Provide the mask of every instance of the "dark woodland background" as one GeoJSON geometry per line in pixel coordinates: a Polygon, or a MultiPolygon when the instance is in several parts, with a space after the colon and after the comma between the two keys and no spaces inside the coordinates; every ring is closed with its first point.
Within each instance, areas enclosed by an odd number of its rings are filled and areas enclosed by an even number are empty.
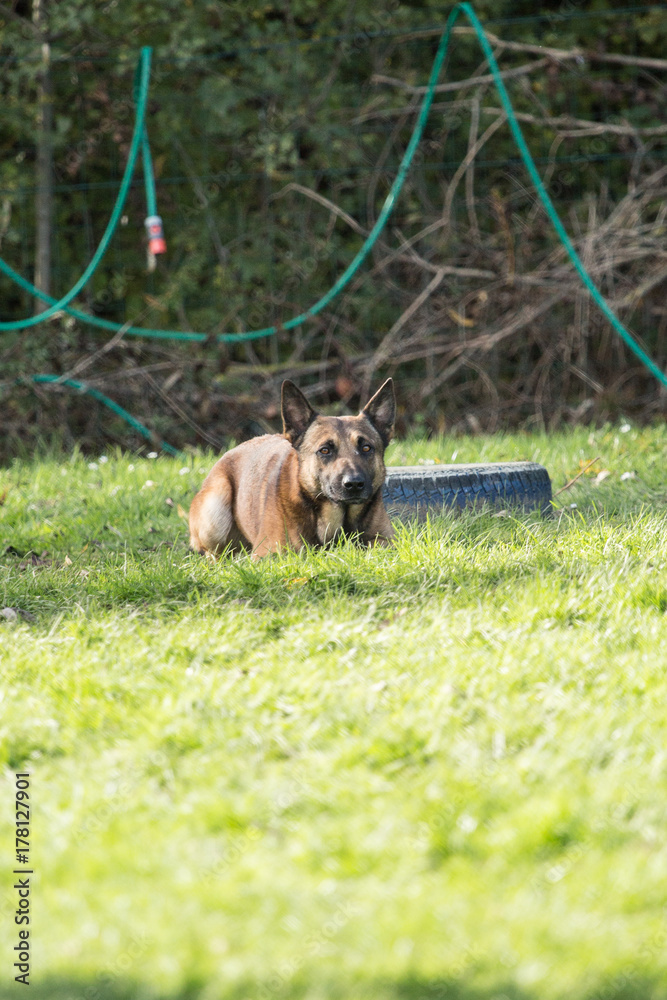
{"type": "MultiPolygon", "coordinates": [[[[279,383],[287,376],[299,382],[317,408],[354,410],[388,374],[397,378],[399,432],[553,427],[565,422],[663,416],[667,397],[590,303],[546,219],[516,150],[477,42],[467,29],[458,33],[416,160],[388,226],[357,278],[321,315],[293,331],[236,346],[216,343],[212,335],[280,324],[310,306],[340,275],[373,225],[409,139],[448,8],[430,0],[284,0],[280,2],[4,0],[0,4],[0,256],[55,296],[64,294],[82,273],[106,226],[125,162],[134,120],[132,80],[141,45],[154,46],[148,126],[169,253],[149,268],[143,224],[146,208],[141,170],[136,172],[124,218],[101,266],[76,305],[108,320],[211,334],[201,345],[111,336],[63,315],[20,333],[0,333],[0,460],[49,441],[93,451],[110,443],[147,447],[126,424],[90,399],[65,388],[15,384],[23,375],[51,373],[84,381],[109,395],[174,445],[221,445],[278,428],[279,383]]],[[[614,3],[476,1],[475,9],[490,33],[514,104],[533,155],[566,225],[596,283],[658,364],[667,366],[667,4],[629,7],[614,3]]],[[[36,302],[5,278],[0,278],[0,319],[31,316],[36,302]]]]}

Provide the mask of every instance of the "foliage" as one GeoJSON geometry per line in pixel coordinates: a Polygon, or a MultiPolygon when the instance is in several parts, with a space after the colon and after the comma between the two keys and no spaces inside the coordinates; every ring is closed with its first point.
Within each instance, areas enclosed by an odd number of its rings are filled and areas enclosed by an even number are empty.
{"type": "MultiPolygon", "coordinates": [[[[155,47],[149,128],[170,254],[147,275],[141,226],[146,207],[139,177],[131,192],[124,225],[84,297],[83,306],[108,319],[215,334],[282,322],[309,306],[333,283],[359,246],[360,234],[289,184],[299,184],[332,201],[365,231],[372,225],[415,121],[411,95],[374,79],[378,75],[418,85],[427,79],[444,10],[431,0],[420,3],[291,0],[289,4],[83,2],[49,5],[55,99],[56,200],[54,286],[62,293],[78,278],[108,219],[133,128],[132,77],[140,46],[155,47]]],[[[521,311],[532,293],[513,276],[543,276],[556,247],[517,167],[517,153],[506,127],[489,138],[475,165],[475,231],[463,182],[453,196],[451,224],[421,238],[413,255],[393,256],[402,243],[442,216],[443,194],[469,148],[471,96],[485,106],[498,104],[486,85],[443,95],[429,123],[420,155],[379,250],[359,280],[324,315],[292,334],[229,349],[209,343],[181,349],[168,342],[125,342],[94,361],[86,376],[129,408],[170,427],[177,444],[197,437],[142,373],[158,371],[158,388],[174,377],[173,403],[217,436],[243,436],[249,418],[272,426],[276,389],[286,366],[296,367],[319,402],[356,401],[363,395],[371,352],[443,263],[493,274],[491,283],[459,274],[450,276],[403,331],[400,343],[419,336],[426,347],[419,358],[385,360],[381,373],[398,372],[405,385],[405,426],[416,408],[432,430],[458,424],[469,413],[484,427],[533,420],[558,423],[574,414],[596,384],[592,409],[601,420],[636,403],[638,413],[661,403],[650,385],[632,370],[621,386],[614,384],[619,365],[625,375],[629,364],[604,323],[593,327],[572,286],[564,301],[540,319],[539,343],[524,331],[500,353],[475,354],[440,385],[448,361],[432,349],[443,336],[457,342],[521,311]],[[226,381],[228,365],[243,366],[231,391],[226,381]],[[324,360],[318,377],[306,366],[324,360]],[[501,393],[496,407],[488,382],[501,393]],[[544,344],[557,344],[553,358],[544,344]]],[[[607,133],[563,137],[554,153],[554,126],[525,123],[529,145],[550,175],[550,188],[575,237],[585,238],[594,201],[598,227],[609,220],[628,187],[664,164],[664,137],[607,133]]],[[[34,83],[41,53],[25,2],[4,18],[0,187],[8,216],[0,253],[30,277],[33,254],[34,83]]],[[[564,115],[636,129],[662,126],[662,76],[637,67],[565,60],[507,82],[518,112],[535,117],[564,115]]],[[[660,7],[629,14],[622,3],[549,3],[541,7],[504,0],[480,0],[475,7],[491,31],[516,42],[661,58],[666,14],[660,7]]],[[[60,318],[28,335],[2,334],[2,375],[69,371],[99,348],[104,334],[60,318]]],[[[81,402],[35,404],[31,393],[13,393],[2,422],[10,454],[29,439],[28,426],[45,433],[54,420],[88,447],[99,447],[99,422],[81,402]]],[[[666,321],[659,286],[631,299],[622,313],[661,361],[666,321]]],[[[613,261],[603,272],[606,294],[634,292],[659,254],[613,261]]],[[[445,78],[462,80],[484,70],[475,40],[460,36],[445,78]]],[[[30,314],[31,299],[2,278],[3,316],[30,314]]],[[[663,189],[657,190],[635,225],[660,228],[663,189]]],[[[532,57],[504,51],[501,65],[514,68],[532,57]]],[[[479,132],[492,121],[482,113],[479,132]]],[[[564,279],[548,272],[546,283],[564,279]]]]}
{"type": "MultiPolygon", "coordinates": [[[[624,424],[589,432],[405,441],[392,445],[391,462],[535,459],[545,462],[558,488],[599,454],[599,464],[559,498],[553,519],[473,513],[400,528],[396,548],[367,552],[349,545],[252,563],[246,556],[211,566],[188,552],[178,505],[185,507],[213,457],[197,454],[190,463],[120,456],[16,461],[0,477],[0,605],[20,609],[17,622],[0,622],[0,674],[4,696],[0,746],[6,803],[16,770],[31,770],[35,893],[33,992],[40,1000],[95,996],[101,1000],[371,997],[376,1000],[434,997],[528,1000],[657,1000],[665,994],[665,696],[666,432],[624,424]]],[[[9,843],[11,814],[0,814],[3,842],[9,843]]]]}

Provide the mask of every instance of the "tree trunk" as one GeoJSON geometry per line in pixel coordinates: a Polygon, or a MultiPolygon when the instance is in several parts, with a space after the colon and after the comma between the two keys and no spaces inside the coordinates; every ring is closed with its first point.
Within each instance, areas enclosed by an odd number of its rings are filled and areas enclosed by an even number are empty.
{"type": "MultiPolygon", "coordinates": [[[[48,35],[47,0],[33,0],[32,18],[41,35],[41,66],[37,81],[36,187],[35,213],[36,217],[36,244],[34,282],[36,289],[50,294],[51,258],[51,241],[53,206],[53,97],[51,71],[51,55],[48,35]]],[[[35,297],[35,312],[40,313],[49,306],[40,299],[35,297]]]]}

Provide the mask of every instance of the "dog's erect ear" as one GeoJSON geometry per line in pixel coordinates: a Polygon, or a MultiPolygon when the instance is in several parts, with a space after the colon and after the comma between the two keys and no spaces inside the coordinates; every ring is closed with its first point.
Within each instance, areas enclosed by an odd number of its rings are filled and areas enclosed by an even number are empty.
{"type": "Polygon", "coordinates": [[[393,435],[396,407],[393,380],[389,378],[369,401],[361,412],[370,420],[379,433],[386,447],[393,435]]]}
{"type": "Polygon", "coordinates": [[[281,396],[281,407],[283,423],[283,435],[295,446],[317,415],[306,398],[296,385],[290,380],[286,380],[282,383],[281,396]]]}

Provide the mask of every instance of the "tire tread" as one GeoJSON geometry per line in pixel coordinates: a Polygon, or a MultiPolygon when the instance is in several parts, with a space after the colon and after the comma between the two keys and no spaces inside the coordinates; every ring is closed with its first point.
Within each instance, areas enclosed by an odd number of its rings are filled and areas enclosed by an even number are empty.
{"type": "Polygon", "coordinates": [[[519,508],[525,511],[539,510],[544,514],[551,514],[552,486],[547,470],[536,462],[508,462],[418,467],[388,467],[383,492],[384,500],[390,514],[398,517],[438,512],[443,508],[477,506],[485,504],[519,508]]]}

